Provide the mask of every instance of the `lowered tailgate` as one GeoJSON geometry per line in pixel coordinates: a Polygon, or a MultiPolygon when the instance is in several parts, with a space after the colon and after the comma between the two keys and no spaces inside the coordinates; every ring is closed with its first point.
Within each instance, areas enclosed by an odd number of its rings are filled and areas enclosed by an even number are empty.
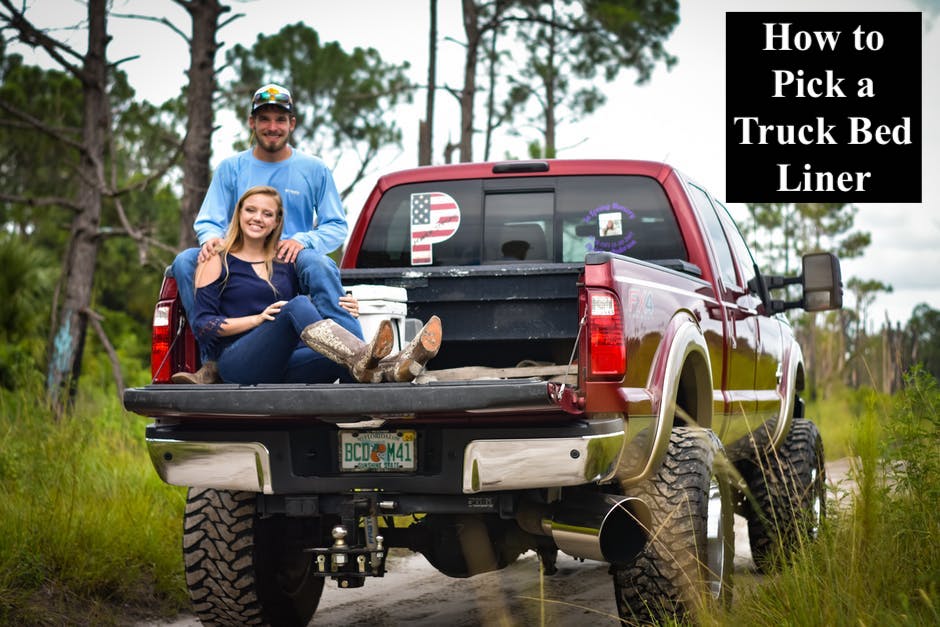
{"type": "Polygon", "coordinates": [[[558,409],[549,392],[549,383],[536,379],[450,382],[435,382],[419,385],[410,383],[354,384],[267,384],[250,386],[229,384],[203,385],[152,385],[124,390],[124,406],[130,411],[150,417],[205,417],[216,416],[229,418],[269,416],[274,417],[313,417],[323,420],[353,416],[383,416],[399,414],[436,413],[469,413],[505,410],[533,409],[558,409]]]}

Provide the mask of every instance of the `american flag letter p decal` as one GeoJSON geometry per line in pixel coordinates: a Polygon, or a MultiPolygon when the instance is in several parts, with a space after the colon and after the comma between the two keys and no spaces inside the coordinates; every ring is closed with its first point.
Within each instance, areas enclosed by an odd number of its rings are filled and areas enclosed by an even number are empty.
{"type": "Polygon", "coordinates": [[[439,192],[411,194],[410,205],[411,227],[411,265],[429,265],[433,262],[432,245],[447,240],[458,230],[460,223],[460,210],[455,200],[447,194],[439,192]]]}

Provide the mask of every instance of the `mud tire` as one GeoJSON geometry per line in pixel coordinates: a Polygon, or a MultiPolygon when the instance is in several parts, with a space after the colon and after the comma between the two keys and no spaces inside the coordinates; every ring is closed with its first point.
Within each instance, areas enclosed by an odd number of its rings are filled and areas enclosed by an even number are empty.
{"type": "Polygon", "coordinates": [[[279,517],[262,518],[257,514],[255,493],[189,488],[184,518],[183,553],[187,586],[195,615],[204,625],[307,625],[315,612],[323,589],[324,580],[312,574],[311,554],[302,552],[295,520],[279,517]]]}
{"type": "Polygon", "coordinates": [[[744,495],[740,500],[740,509],[747,519],[751,551],[755,564],[760,571],[767,572],[780,560],[785,560],[807,542],[814,539],[825,516],[826,501],[825,469],[823,443],[819,431],[815,424],[805,418],[796,418],[788,435],[777,451],[764,447],[757,447],[751,457],[737,464],[750,496],[744,495]]]}
{"type": "Polygon", "coordinates": [[[651,511],[651,538],[641,553],[629,563],[610,565],[620,619],[627,624],[643,624],[672,618],[680,620],[690,619],[703,603],[730,603],[734,553],[733,493],[725,468],[723,448],[713,432],[695,428],[677,427],[672,432],[666,456],[658,472],[648,481],[624,489],[625,494],[645,499],[651,511]]]}

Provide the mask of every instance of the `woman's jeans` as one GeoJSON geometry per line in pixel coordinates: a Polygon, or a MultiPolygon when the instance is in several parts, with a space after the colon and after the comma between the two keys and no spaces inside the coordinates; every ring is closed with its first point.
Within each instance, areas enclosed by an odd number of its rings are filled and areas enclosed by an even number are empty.
{"type": "MultiPolygon", "coordinates": [[[[328,256],[309,249],[300,250],[295,262],[295,267],[301,292],[308,294],[316,309],[323,318],[331,319],[361,339],[364,335],[359,321],[339,305],[339,298],[344,294],[339,271],[334,261],[328,256]]],[[[177,256],[171,267],[171,274],[176,279],[179,296],[187,316],[190,320],[195,298],[194,276],[198,258],[199,248],[191,248],[183,251],[177,256]]],[[[206,361],[205,355],[201,353],[202,361],[206,361]]]]}
{"type": "Polygon", "coordinates": [[[263,383],[331,383],[338,379],[348,383],[354,381],[347,369],[307,347],[300,339],[300,334],[307,326],[323,319],[309,298],[302,294],[290,300],[275,317],[274,321],[266,321],[238,339],[224,350],[218,361],[219,373],[224,382],[249,385],[263,383]]]}

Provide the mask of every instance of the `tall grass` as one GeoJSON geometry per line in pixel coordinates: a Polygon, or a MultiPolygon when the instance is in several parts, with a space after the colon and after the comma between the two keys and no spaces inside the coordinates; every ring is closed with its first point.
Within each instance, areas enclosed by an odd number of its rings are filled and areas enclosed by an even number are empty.
{"type": "Polygon", "coordinates": [[[729,614],[710,617],[716,623],[751,625],[915,625],[940,624],[940,485],[940,395],[935,378],[917,370],[908,377],[906,388],[889,407],[873,394],[859,419],[854,424],[850,453],[855,461],[852,474],[857,487],[850,507],[831,510],[818,542],[805,545],[785,567],[754,586],[739,590],[734,607],[729,614]]]}
{"type": "Polygon", "coordinates": [[[854,389],[834,384],[826,395],[807,402],[806,417],[817,424],[823,439],[827,460],[835,460],[853,455],[852,443],[872,403],[876,404],[886,417],[891,411],[892,397],[878,393],[869,388],[854,389]]]}
{"type": "MultiPolygon", "coordinates": [[[[97,393],[80,398],[73,416],[57,423],[36,392],[0,392],[0,624],[127,624],[145,613],[169,615],[188,608],[180,551],[181,520],[185,490],[164,485],[152,470],[142,438],[147,419],[125,412],[111,394],[97,393]]],[[[817,542],[805,544],[785,567],[751,585],[741,581],[731,610],[713,610],[702,622],[718,625],[940,625],[940,405],[940,391],[934,378],[915,370],[896,399],[850,392],[809,407],[807,413],[819,422],[829,459],[850,455],[856,462],[853,477],[857,486],[853,501],[840,509],[833,506],[817,542]]]]}
{"type": "Polygon", "coordinates": [[[95,623],[121,623],[144,607],[148,613],[172,613],[187,605],[180,552],[181,517],[185,499],[184,491],[164,485],[152,469],[142,438],[146,419],[125,412],[114,396],[102,393],[79,399],[73,415],[58,422],[44,405],[40,390],[12,392],[0,390],[0,621],[34,624],[95,623]]]}

